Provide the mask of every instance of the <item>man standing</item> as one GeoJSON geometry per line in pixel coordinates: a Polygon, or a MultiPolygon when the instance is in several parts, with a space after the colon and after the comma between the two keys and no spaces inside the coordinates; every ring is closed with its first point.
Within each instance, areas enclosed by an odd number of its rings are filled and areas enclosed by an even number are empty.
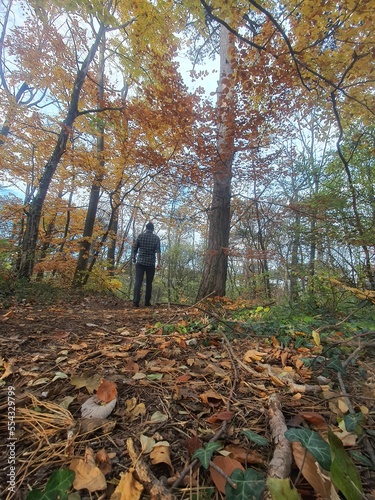
{"type": "Polygon", "coordinates": [[[136,262],[135,284],[134,288],[133,307],[139,307],[142,283],[143,283],[144,274],[146,274],[145,306],[151,306],[152,285],[155,271],[160,268],[161,261],[160,238],[154,234],[154,225],[150,221],[146,226],[146,231],[139,235],[133,247],[133,262],[136,262]],[[157,257],[157,265],[155,269],[155,254],[157,257]]]}

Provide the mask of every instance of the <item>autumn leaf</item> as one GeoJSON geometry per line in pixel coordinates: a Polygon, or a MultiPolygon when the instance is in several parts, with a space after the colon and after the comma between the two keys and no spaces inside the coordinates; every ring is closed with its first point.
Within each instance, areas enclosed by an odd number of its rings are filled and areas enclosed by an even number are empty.
{"type": "Polygon", "coordinates": [[[162,443],[160,442],[155,444],[153,449],[150,454],[150,459],[153,465],[164,464],[167,466],[170,476],[174,475],[173,474],[173,467],[171,462],[170,453],[170,448],[168,443],[162,443]]]}
{"type": "Polygon", "coordinates": [[[222,411],[224,412],[217,413],[206,419],[206,421],[210,423],[214,423],[226,421],[230,421],[233,417],[235,414],[234,412],[230,411],[222,411]]]}
{"type": "Polygon", "coordinates": [[[108,403],[114,400],[117,396],[117,390],[116,386],[113,382],[106,380],[102,379],[97,391],[96,396],[97,394],[98,399],[104,403],[108,403]]]}
{"type": "Polygon", "coordinates": [[[338,498],[337,494],[330,479],[329,474],[322,470],[319,464],[309,451],[299,442],[292,442],[292,448],[294,461],[304,477],[314,489],[322,498],[333,499],[338,498]]]}
{"type": "Polygon", "coordinates": [[[113,500],[140,500],[144,487],[140,482],[135,479],[134,474],[134,468],[132,468],[125,473],[121,475],[121,479],[114,492],[109,499],[113,500]]]}
{"type": "Polygon", "coordinates": [[[85,458],[74,458],[71,462],[70,469],[75,472],[75,477],[73,487],[77,490],[86,489],[91,492],[106,490],[107,483],[103,473],[101,471],[96,464],[93,449],[87,448],[85,454],[85,458]]]}
{"type": "MultiPolygon", "coordinates": [[[[221,456],[219,455],[213,458],[212,462],[217,465],[229,478],[235,469],[245,470],[241,463],[234,459],[227,456],[221,456]]],[[[214,483],[216,487],[221,493],[225,494],[226,479],[214,468],[210,465],[210,472],[211,478],[214,483]]]]}
{"type": "Polygon", "coordinates": [[[251,349],[247,351],[244,356],[244,361],[249,363],[253,361],[260,361],[264,358],[263,357],[267,355],[267,353],[265,353],[259,352],[253,349],[251,349]]]}

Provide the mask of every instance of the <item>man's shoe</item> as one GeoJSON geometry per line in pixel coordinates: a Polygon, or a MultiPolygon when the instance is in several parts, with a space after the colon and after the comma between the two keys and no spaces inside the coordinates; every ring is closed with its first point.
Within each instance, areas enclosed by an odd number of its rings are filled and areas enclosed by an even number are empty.
{"type": "Polygon", "coordinates": [[[151,303],[147,303],[146,305],[145,303],[145,307],[152,307],[152,304],[151,303]]]}
{"type": "Polygon", "coordinates": [[[139,307],[139,303],[133,303],[133,307],[139,308],[137,307],[139,307]]]}

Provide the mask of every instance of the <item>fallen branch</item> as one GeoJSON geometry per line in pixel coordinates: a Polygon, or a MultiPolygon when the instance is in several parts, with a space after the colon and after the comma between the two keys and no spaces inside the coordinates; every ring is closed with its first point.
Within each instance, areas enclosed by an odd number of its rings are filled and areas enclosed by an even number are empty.
{"type": "Polygon", "coordinates": [[[281,410],[281,404],[278,394],[272,394],[269,399],[269,423],[273,440],[275,445],[275,448],[273,456],[269,464],[268,472],[268,476],[272,478],[277,478],[284,479],[290,476],[292,460],[292,451],[290,442],[286,439],[285,434],[287,428],[283,414],[281,410]]]}
{"type": "Polygon", "coordinates": [[[128,452],[134,468],[140,482],[143,484],[154,500],[171,500],[174,498],[167,489],[154,475],[144,461],[136,451],[134,447],[133,439],[129,438],[126,443],[128,452]]]}

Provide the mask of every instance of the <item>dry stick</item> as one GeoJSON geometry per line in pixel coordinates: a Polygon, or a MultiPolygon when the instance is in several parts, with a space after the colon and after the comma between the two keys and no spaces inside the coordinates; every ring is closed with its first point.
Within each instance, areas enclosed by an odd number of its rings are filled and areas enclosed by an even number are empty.
{"type": "Polygon", "coordinates": [[[284,479],[290,476],[292,460],[291,443],[286,439],[285,434],[287,428],[283,414],[281,410],[281,405],[278,393],[274,393],[269,397],[269,410],[270,416],[269,423],[273,440],[275,444],[275,450],[272,458],[269,464],[268,475],[273,478],[279,478],[284,479]]]}

